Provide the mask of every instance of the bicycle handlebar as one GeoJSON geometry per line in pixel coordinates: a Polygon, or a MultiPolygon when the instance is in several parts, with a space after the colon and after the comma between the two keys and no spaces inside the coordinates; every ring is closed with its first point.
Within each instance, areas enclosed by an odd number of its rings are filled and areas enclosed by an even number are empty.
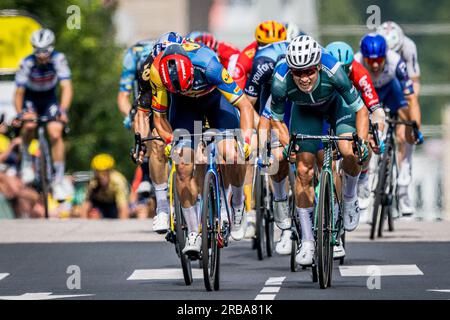
{"type": "Polygon", "coordinates": [[[160,137],[150,137],[142,138],[140,134],[141,133],[135,133],[135,143],[133,148],[131,148],[131,158],[134,163],[137,164],[137,160],[134,156],[134,154],[139,157],[140,152],[143,151],[145,155],[146,151],[146,147],[144,143],[144,142],[156,140],[162,141],[164,140],[160,137]]]}

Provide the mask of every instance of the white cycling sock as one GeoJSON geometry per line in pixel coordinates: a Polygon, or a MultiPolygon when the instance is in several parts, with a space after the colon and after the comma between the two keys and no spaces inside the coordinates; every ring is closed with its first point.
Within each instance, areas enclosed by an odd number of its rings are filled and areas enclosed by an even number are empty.
{"type": "Polygon", "coordinates": [[[313,207],[307,208],[300,208],[296,207],[297,216],[298,216],[300,221],[302,233],[302,241],[306,240],[309,241],[314,241],[314,238],[312,228],[313,228],[312,223],[312,218],[311,216],[313,211],[313,207]]]}
{"type": "Polygon", "coordinates": [[[238,186],[238,187],[231,185],[232,193],[232,204],[233,208],[239,208],[243,207],[244,203],[244,198],[245,200],[244,193],[244,186],[238,186]]]}
{"type": "Polygon", "coordinates": [[[58,183],[62,182],[64,178],[65,166],[65,162],[61,161],[63,162],[54,162],[53,167],[54,165],[55,173],[55,182],[58,183]]]}
{"type": "Polygon", "coordinates": [[[168,183],[164,183],[162,184],[155,184],[154,183],[157,208],[157,213],[163,211],[167,213],[169,212],[169,206],[167,198],[168,183]]]}
{"type": "Polygon", "coordinates": [[[355,176],[351,176],[344,172],[345,177],[344,190],[344,200],[350,200],[356,197],[357,191],[357,185],[359,178],[359,173],[355,176]]]}
{"type": "Polygon", "coordinates": [[[412,168],[412,156],[414,149],[415,146],[406,142],[405,145],[405,156],[400,165],[400,170],[398,179],[397,184],[400,186],[404,186],[406,187],[410,185],[412,178],[411,174],[412,168]]]}
{"type": "Polygon", "coordinates": [[[272,180],[273,186],[274,200],[277,201],[285,200],[287,199],[286,188],[286,183],[287,177],[284,178],[284,179],[279,182],[274,182],[276,181],[272,180]]]}
{"type": "Polygon", "coordinates": [[[186,222],[188,228],[188,232],[194,232],[199,233],[199,224],[198,213],[198,209],[197,205],[195,205],[189,208],[183,208],[182,206],[182,212],[186,222]]]}

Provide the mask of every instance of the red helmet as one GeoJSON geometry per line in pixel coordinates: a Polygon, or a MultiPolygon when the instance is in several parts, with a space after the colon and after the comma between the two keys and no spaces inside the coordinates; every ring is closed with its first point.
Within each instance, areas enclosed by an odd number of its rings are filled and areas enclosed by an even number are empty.
{"type": "Polygon", "coordinates": [[[199,31],[194,31],[190,33],[184,38],[186,38],[198,43],[202,43],[211,49],[215,51],[217,51],[217,47],[218,43],[216,39],[211,33],[199,31]]]}
{"type": "Polygon", "coordinates": [[[192,86],[194,78],[194,70],[192,62],[181,45],[173,44],[166,49],[159,62],[159,73],[165,87],[172,93],[180,93],[188,91],[192,86]]]}

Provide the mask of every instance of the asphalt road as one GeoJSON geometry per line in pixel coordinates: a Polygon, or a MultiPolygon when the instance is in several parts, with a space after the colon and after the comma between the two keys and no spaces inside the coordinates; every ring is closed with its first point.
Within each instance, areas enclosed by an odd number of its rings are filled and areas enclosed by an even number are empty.
{"type": "Polygon", "coordinates": [[[0,299],[140,299],[197,300],[212,299],[239,300],[344,299],[450,299],[450,224],[446,222],[435,222],[425,223],[405,222],[398,226],[396,233],[388,234],[386,239],[369,242],[365,236],[367,227],[363,226],[348,239],[346,263],[341,267],[336,263],[333,272],[332,287],[322,291],[311,279],[311,270],[302,270],[294,273],[289,270],[289,256],[275,256],[258,261],[250,241],[231,242],[229,247],[223,249],[221,263],[221,291],[207,293],[204,287],[202,275],[197,263],[193,263],[195,280],[192,285],[186,286],[181,278],[179,261],[172,245],[159,236],[148,230],[149,221],[113,222],[77,221],[0,222],[0,299]],[[52,232],[58,228],[68,230],[58,233],[52,232]],[[97,230],[96,236],[91,230],[97,230]],[[108,239],[106,230],[110,230],[108,239]]]}

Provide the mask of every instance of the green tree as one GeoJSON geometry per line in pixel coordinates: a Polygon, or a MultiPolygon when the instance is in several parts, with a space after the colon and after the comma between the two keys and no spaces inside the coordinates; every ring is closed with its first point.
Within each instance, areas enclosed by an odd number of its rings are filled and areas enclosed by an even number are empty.
{"type": "Polygon", "coordinates": [[[123,49],[115,43],[115,31],[112,18],[116,8],[116,1],[84,0],[64,0],[60,1],[48,0],[1,0],[1,9],[12,9],[23,10],[38,17],[45,26],[53,30],[56,35],[56,50],[66,53],[71,68],[74,91],[74,99],[69,113],[70,121],[70,132],[66,138],[67,144],[66,158],[68,171],[85,170],[90,169],[90,161],[96,153],[105,152],[112,154],[116,160],[118,169],[131,177],[134,168],[129,159],[129,149],[132,144],[132,135],[123,128],[120,114],[117,107],[116,101],[123,49]],[[67,20],[72,12],[67,13],[67,8],[72,5],[80,7],[81,17],[80,29],[68,29],[67,20]]]}

